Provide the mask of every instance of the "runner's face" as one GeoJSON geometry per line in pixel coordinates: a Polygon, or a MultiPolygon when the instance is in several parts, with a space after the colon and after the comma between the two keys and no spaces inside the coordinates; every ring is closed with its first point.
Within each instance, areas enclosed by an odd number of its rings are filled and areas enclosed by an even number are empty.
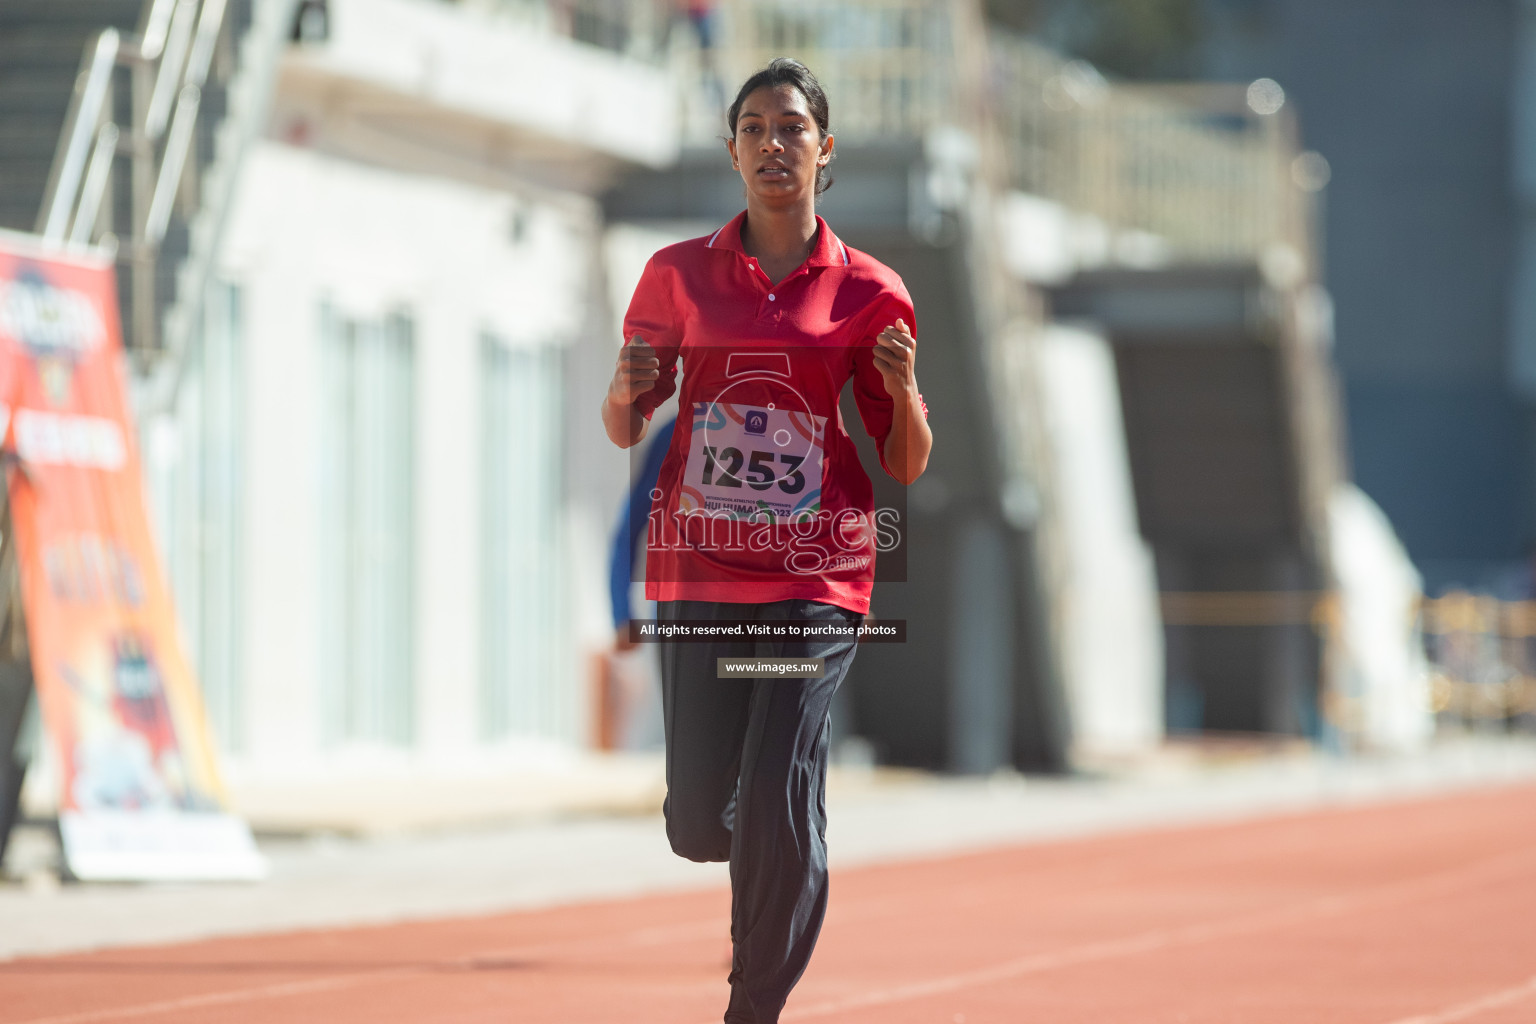
{"type": "Polygon", "coordinates": [[[742,176],[749,195],[779,205],[788,200],[814,198],[816,173],[830,158],[833,143],[832,136],[822,137],[805,97],[793,85],[763,86],[749,94],[743,102],[738,116],[735,138],[728,143],[733,166],[742,176]]]}

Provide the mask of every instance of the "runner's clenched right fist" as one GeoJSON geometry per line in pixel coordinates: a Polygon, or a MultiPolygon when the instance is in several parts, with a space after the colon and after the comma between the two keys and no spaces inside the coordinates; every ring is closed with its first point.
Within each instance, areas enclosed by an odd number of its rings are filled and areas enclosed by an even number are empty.
{"type": "Polygon", "coordinates": [[[655,387],[660,374],[660,362],[653,348],[637,333],[620,351],[609,390],[609,400],[617,406],[631,406],[638,396],[655,387]]]}

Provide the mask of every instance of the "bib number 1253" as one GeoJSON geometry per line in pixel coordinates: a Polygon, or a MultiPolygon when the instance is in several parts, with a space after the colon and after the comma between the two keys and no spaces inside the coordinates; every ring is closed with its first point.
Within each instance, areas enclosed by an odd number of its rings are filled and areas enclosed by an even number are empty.
{"type": "Polygon", "coordinates": [[[703,485],[717,485],[721,487],[740,487],[744,485],[754,490],[763,491],[776,488],[786,494],[795,495],[805,490],[806,479],[799,467],[806,459],[800,455],[752,450],[745,453],[735,446],[718,449],[712,445],[705,445],[703,469],[699,483],[703,485]]]}
{"type": "Polygon", "coordinates": [[[822,478],[823,447],[826,418],[778,408],[718,403],[695,403],[688,456],[679,498],[680,511],[768,522],[785,521],[798,514],[819,510],[822,478]]]}

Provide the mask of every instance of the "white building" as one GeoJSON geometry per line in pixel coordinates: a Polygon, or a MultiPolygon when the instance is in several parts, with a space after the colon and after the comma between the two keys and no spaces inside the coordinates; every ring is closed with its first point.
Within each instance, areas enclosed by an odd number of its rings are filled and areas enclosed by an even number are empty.
{"type": "Polygon", "coordinates": [[[676,93],[662,69],[565,37],[538,19],[540,10],[399,0],[331,0],[328,39],[294,46],[281,66],[268,132],[246,159],[226,232],[203,342],[186,375],[175,418],[148,425],[147,460],[178,604],[238,803],[259,818],[322,818],[388,780],[504,778],[508,767],[560,765],[589,744],[591,656],[609,642],[606,563],[610,532],[627,477],[626,457],[604,440],[595,410],[618,346],[595,193],[626,167],[663,166],[678,146],[676,93]]]}

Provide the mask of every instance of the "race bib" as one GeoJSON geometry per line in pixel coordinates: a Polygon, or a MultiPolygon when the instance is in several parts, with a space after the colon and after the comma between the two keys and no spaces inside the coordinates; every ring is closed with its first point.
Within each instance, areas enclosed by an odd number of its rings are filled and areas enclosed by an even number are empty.
{"type": "Polygon", "coordinates": [[[820,510],[826,419],[803,411],[767,406],[713,402],[693,404],[692,429],[685,470],[679,493],[680,512],[769,523],[813,516],[820,510]]]}

